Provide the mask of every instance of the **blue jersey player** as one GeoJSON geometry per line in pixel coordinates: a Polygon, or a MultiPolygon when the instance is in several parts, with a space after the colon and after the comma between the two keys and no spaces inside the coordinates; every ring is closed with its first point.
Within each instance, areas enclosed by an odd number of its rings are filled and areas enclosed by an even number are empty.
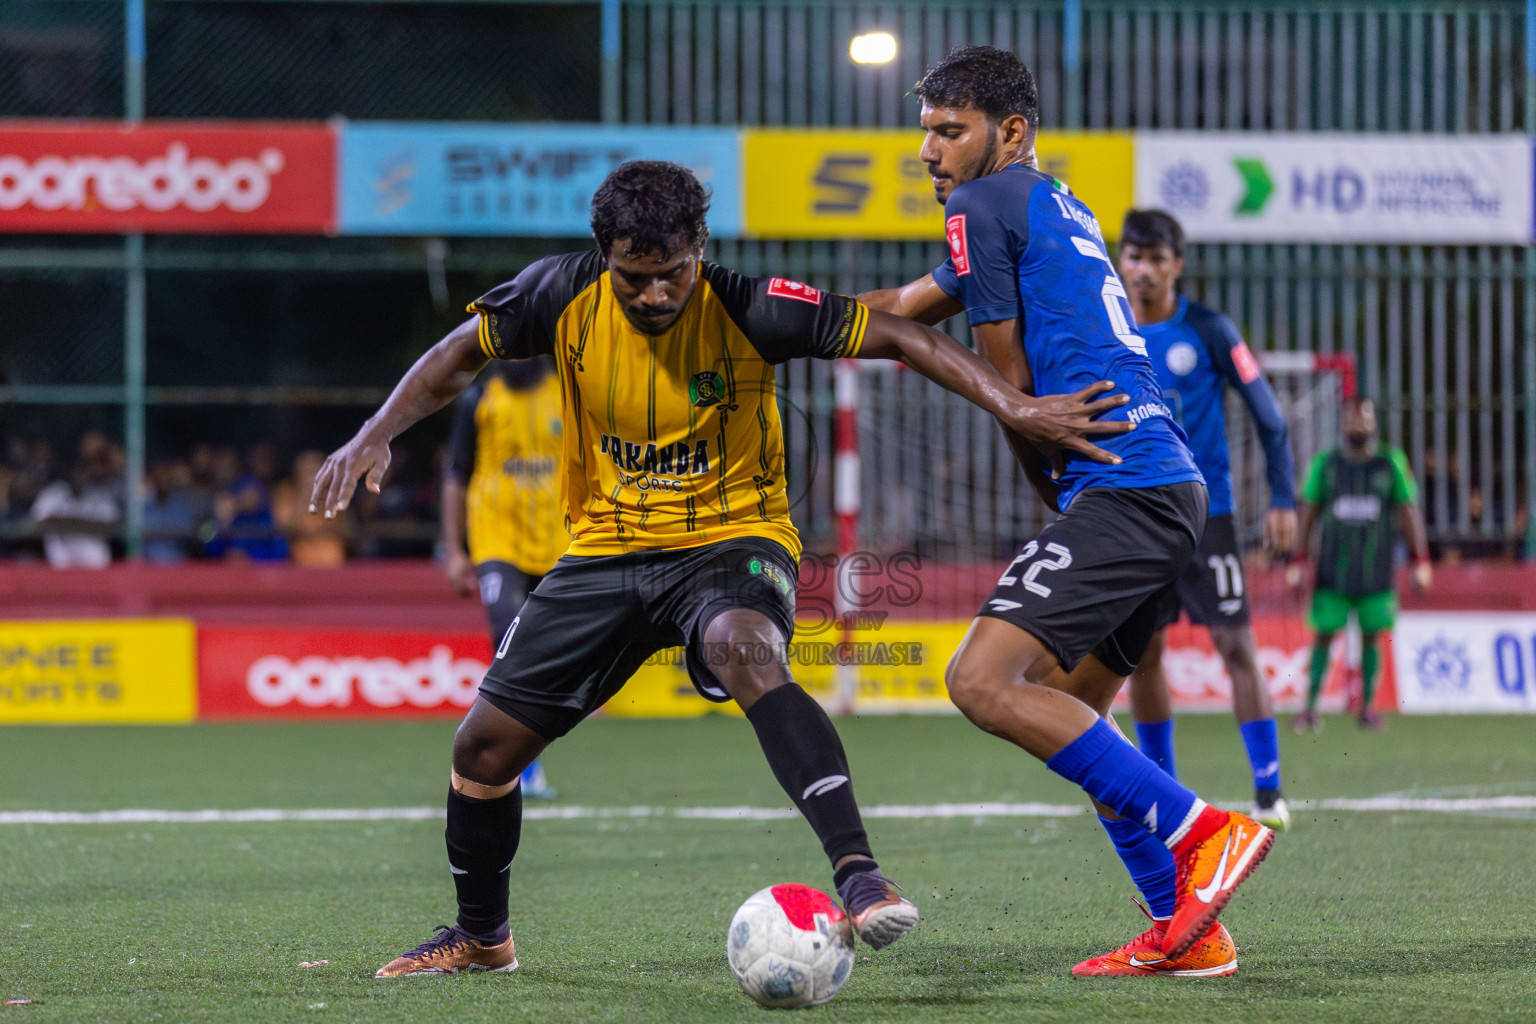
{"type": "Polygon", "coordinates": [[[1144,653],[1175,583],[1195,553],[1207,519],[1207,487],[1165,400],[1095,217],[1062,183],[1037,170],[1034,148],[1039,102],[1033,78],[1015,55],[989,47],[961,47],[932,66],[915,88],[925,138],[920,152],[945,210],[949,258],[933,273],[899,288],[862,296],[869,305],[932,323],[965,310],[978,350],[1014,385],[1036,396],[1077,391],[1092,382],[1109,381],[1127,400],[1102,418],[1123,421],[1130,429],[1098,441],[1117,461],[1094,464],[1072,451],[1042,449],[1004,430],[1040,497],[1060,513],[1008,566],[947,668],[950,697],[975,724],[1024,748],[1091,795],[1122,857],[1150,901],[1153,926],[1122,949],[1079,965],[1074,974],[1231,974],[1237,969],[1233,943],[1215,917],[1273,843],[1273,831],[1243,814],[1211,808],[1124,740],[1107,717],[1111,701],[1144,653]]]}
{"type": "MultiPolygon", "coordinates": [[[[1118,264],[1136,320],[1167,401],[1183,429],[1209,489],[1209,517],[1199,550],[1180,578],[1165,612],[1170,625],[1184,611],[1195,624],[1206,626],[1232,682],[1234,711],[1250,762],[1255,791],[1253,818],[1273,828],[1286,828],[1290,818],[1281,790],[1278,732],[1270,697],[1257,664],[1239,543],[1236,535],[1224,401],[1229,386],[1241,396],[1252,418],[1265,453],[1271,506],[1265,521],[1267,546],[1277,555],[1289,552],[1296,536],[1294,469],[1288,430],[1275,396],[1234,324],[1227,317],[1179,294],[1177,284],[1184,267],[1184,236],[1175,218],[1157,210],[1132,210],[1124,218],[1118,264]]],[[[1174,775],[1172,706],[1162,664],[1165,630],[1159,629],[1131,680],[1132,707],[1142,750],[1174,775]]]]}

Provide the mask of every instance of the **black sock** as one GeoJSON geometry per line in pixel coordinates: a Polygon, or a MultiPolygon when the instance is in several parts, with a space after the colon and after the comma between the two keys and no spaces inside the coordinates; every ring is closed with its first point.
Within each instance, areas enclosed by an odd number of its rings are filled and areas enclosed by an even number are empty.
{"type": "Polygon", "coordinates": [[[505,796],[489,800],[467,797],[450,788],[447,804],[446,844],[459,906],[457,924],[461,931],[483,942],[497,944],[507,939],[510,867],[519,845],[522,819],[522,790],[520,784],[505,796]]]}
{"type": "Polygon", "coordinates": [[[871,856],[870,847],[853,794],[847,761],[839,738],[827,714],[800,686],[791,683],[769,691],[746,712],[777,780],[813,828],[832,863],[847,855],[871,856]]]}

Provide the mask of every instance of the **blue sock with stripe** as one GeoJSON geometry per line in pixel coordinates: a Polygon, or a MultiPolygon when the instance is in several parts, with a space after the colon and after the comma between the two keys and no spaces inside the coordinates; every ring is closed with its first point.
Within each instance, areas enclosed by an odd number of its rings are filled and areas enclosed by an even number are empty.
{"type": "Polygon", "coordinates": [[[1273,717],[1242,723],[1239,728],[1251,765],[1255,790],[1277,790],[1281,788],[1280,759],[1277,722],[1273,717]]]}
{"type": "Polygon", "coordinates": [[[1153,833],[1169,846],[1183,836],[1205,805],[1195,794],[1170,777],[1102,720],[1098,718],[1093,725],[1046,762],[1049,769],[1080,786],[1096,801],[1153,833]]]}
{"type": "Polygon", "coordinates": [[[1174,909],[1176,871],[1174,859],[1169,849],[1153,835],[1129,819],[1110,820],[1100,816],[1099,820],[1109,835],[1120,858],[1146,901],[1148,909],[1155,918],[1163,919],[1171,917],[1174,909]]]}
{"type": "Polygon", "coordinates": [[[1136,722],[1135,727],[1141,751],[1168,775],[1176,779],[1177,774],[1173,739],[1174,735],[1174,721],[1170,719],[1165,721],[1148,723],[1136,722]]]}

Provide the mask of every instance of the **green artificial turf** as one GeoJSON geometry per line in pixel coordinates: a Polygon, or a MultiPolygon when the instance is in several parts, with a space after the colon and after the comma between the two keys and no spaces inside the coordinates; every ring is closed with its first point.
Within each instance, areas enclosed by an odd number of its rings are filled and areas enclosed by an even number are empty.
{"type": "MultiPolygon", "coordinates": [[[[453,917],[440,822],[0,825],[0,998],[38,998],[42,1005],[0,1007],[0,1022],[187,1021],[763,1021],[729,976],[724,957],[725,923],[747,893],[781,880],[831,886],[817,843],[800,820],[718,821],[656,817],[528,821],[513,878],[513,926],[523,967],[514,974],[375,981],[373,970],[453,917]]],[[[1223,918],[1237,938],[1242,968],[1234,978],[1193,981],[1070,978],[1073,963],[1121,943],[1141,929],[1129,882],[1092,816],[871,821],[876,854],[923,910],[920,928],[887,952],[864,951],[844,992],[809,1016],[826,1021],[1263,1021],[1536,1020],[1536,814],[1305,811],[1223,918]]],[[[223,809],[441,805],[452,723],[0,729],[0,810],[223,809]]],[[[1536,795],[1536,721],[1516,718],[1394,719],[1388,735],[1363,734],[1336,718],[1320,736],[1282,737],[1286,791],[1294,798],[1418,795],[1536,795]]],[[[684,721],[593,720],[551,750],[546,762],[563,804],[601,807],[786,806],[744,721],[717,717],[684,721]]],[[[1077,793],[1022,753],[955,718],[861,718],[840,723],[864,805],[976,801],[1078,803],[1077,793]]],[[[1236,802],[1249,794],[1241,745],[1227,717],[1184,718],[1178,747],[1185,779],[1209,798],[1236,802]]]]}

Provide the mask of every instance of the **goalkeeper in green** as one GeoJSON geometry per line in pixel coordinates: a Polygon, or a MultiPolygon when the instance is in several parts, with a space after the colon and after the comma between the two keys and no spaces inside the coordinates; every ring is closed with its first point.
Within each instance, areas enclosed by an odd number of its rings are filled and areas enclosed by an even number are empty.
{"type": "Polygon", "coordinates": [[[1398,604],[1394,583],[1393,547],[1398,529],[1406,536],[1414,560],[1413,585],[1421,593],[1432,581],[1424,519],[1417,505],[1418,491],[1404,452],[1379,441],[1374,404],[1369,398],[1348,399],[1341,412],[1342,446],[1314,456],[1301,491],[1303,506],[1299,536],[1305,551],[1315,524],[1321,523],[1310,623],[1315,632],[1306,708],[1292,721],[1295,732],[1317,731],[1322,724],[1315,708],[1329,664],[1329,654],[1335,634],[1346,626],[1349,613],[1354,610],[1362,633],[1362,695],[1359,725],[1380,731],[1384,722],[1371,707],[1380,670],[1379,634],[1393,628],[1398,604]]]}

